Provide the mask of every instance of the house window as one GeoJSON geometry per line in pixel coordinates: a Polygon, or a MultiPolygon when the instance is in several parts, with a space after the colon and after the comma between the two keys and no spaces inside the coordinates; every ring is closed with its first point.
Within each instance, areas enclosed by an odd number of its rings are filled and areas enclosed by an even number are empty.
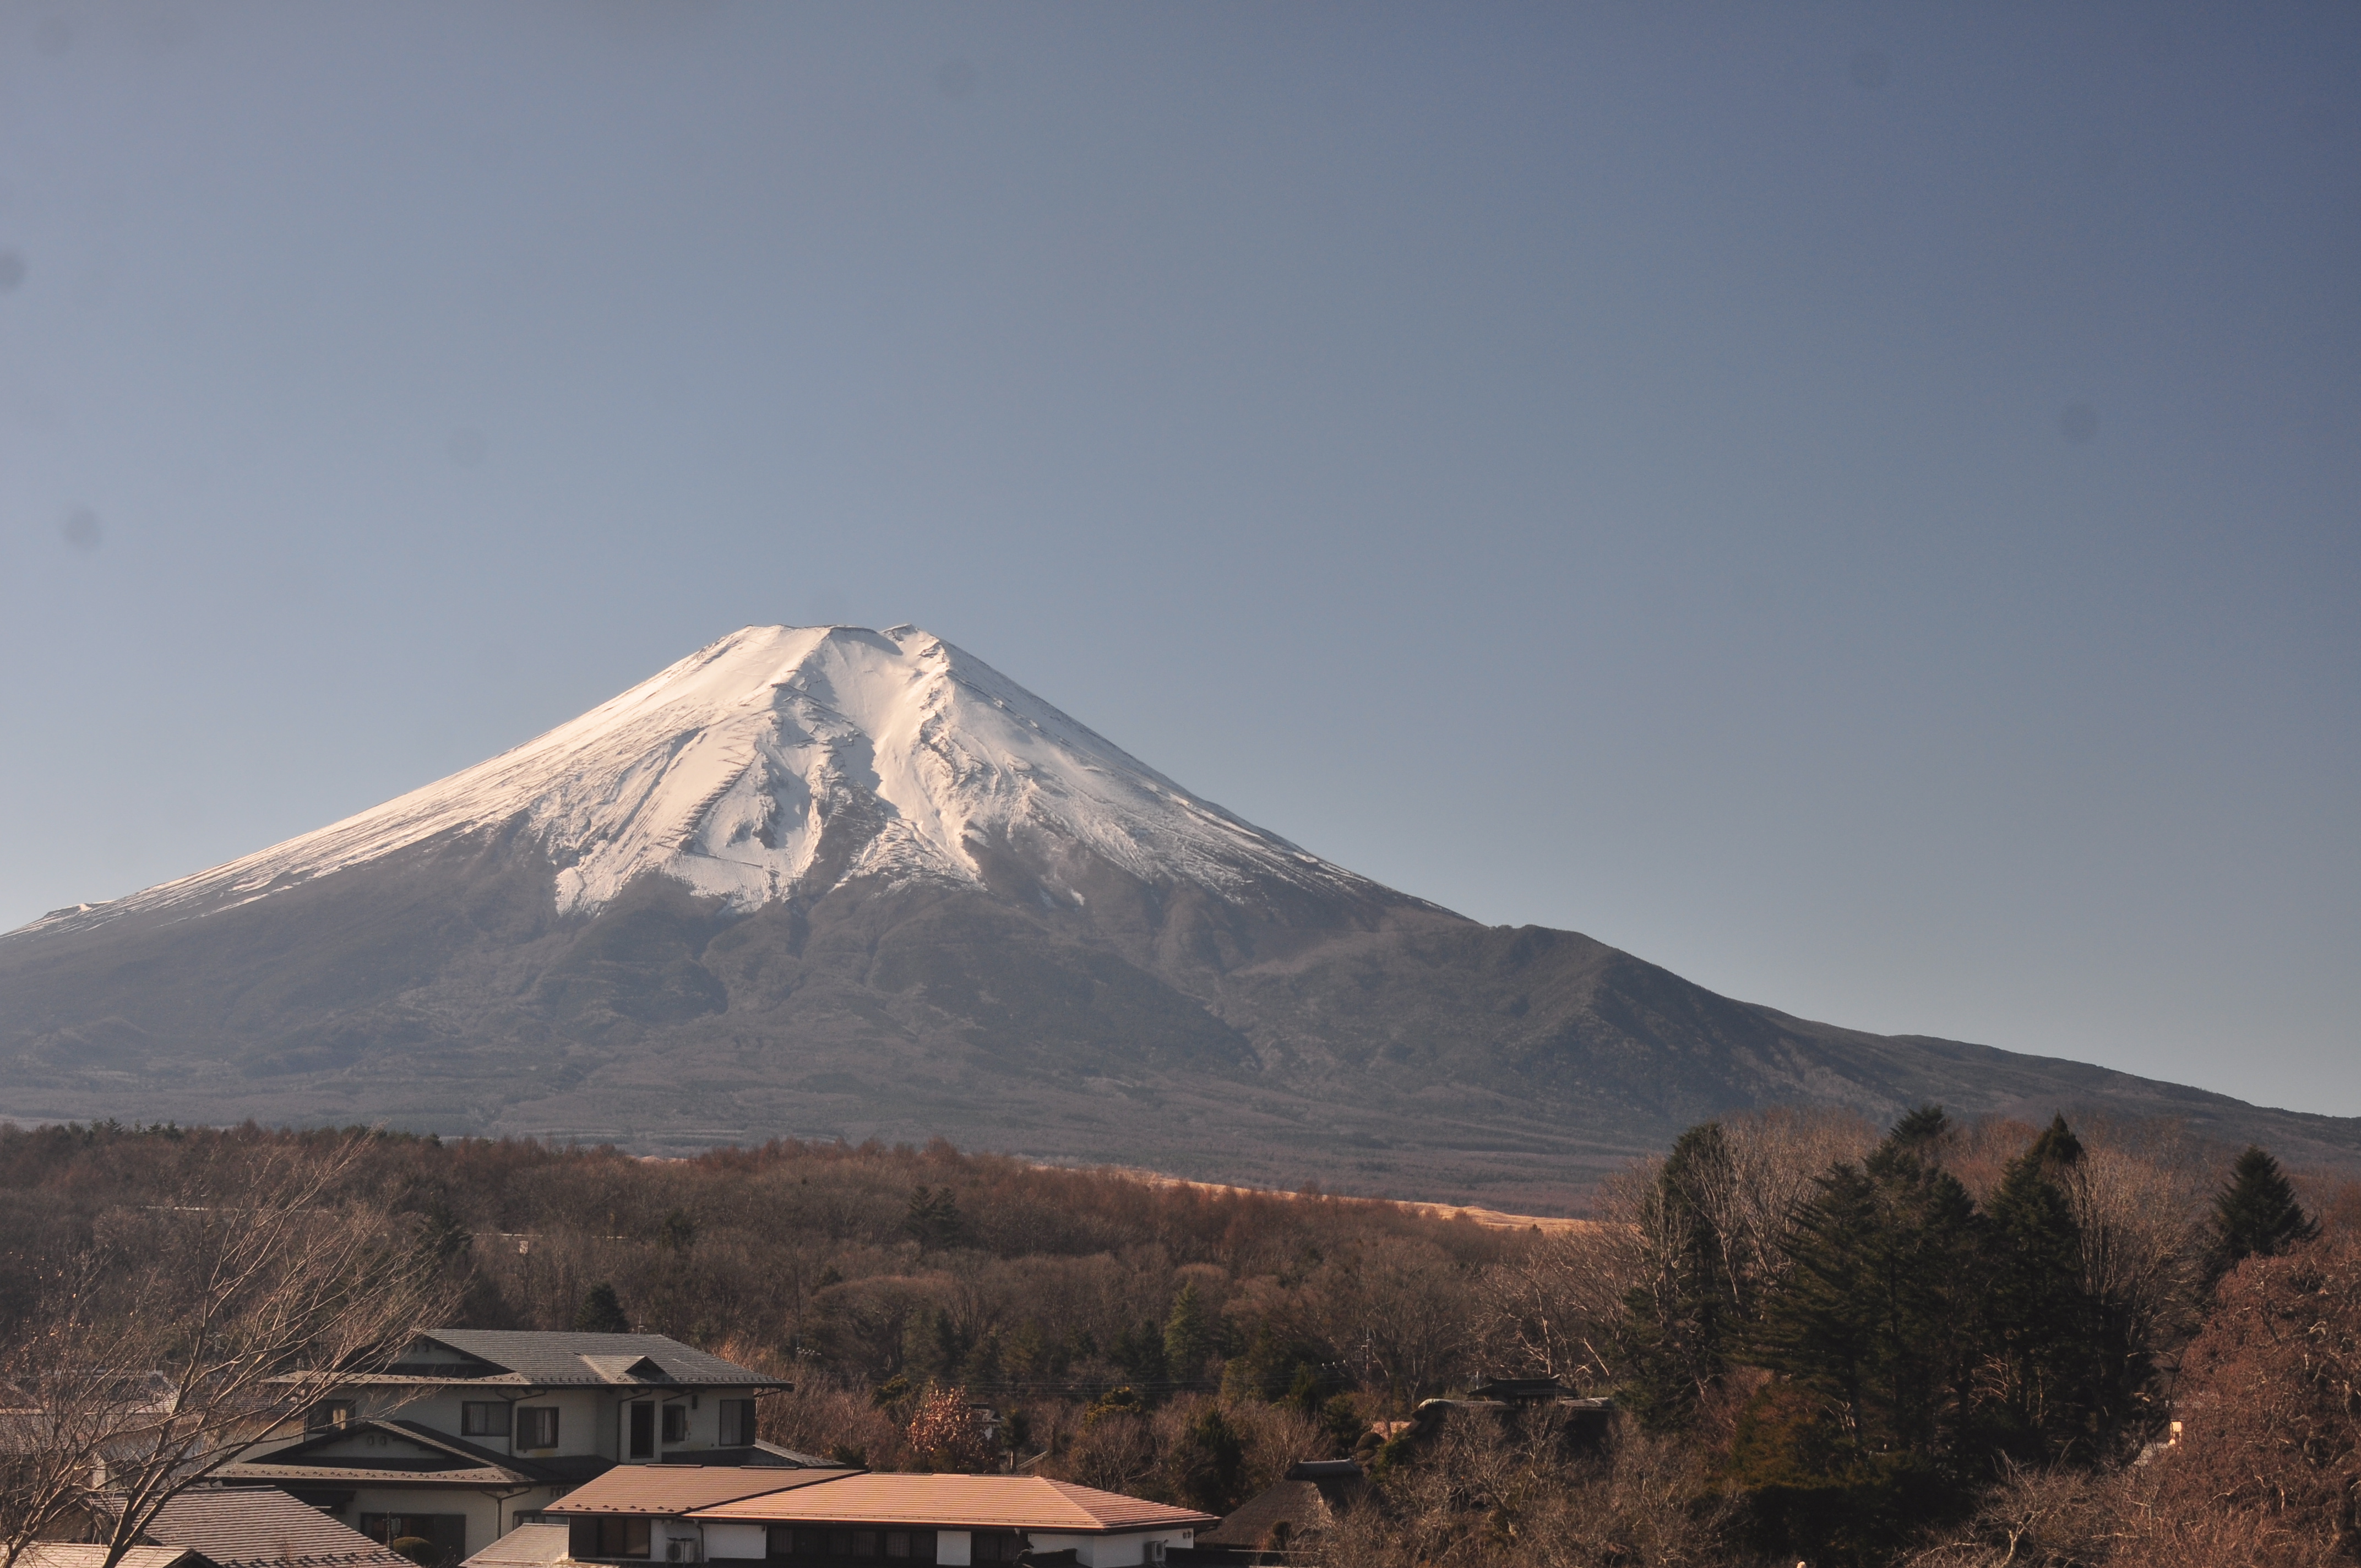
{"type": "Polygon", "coordinates": [[[577,1558],[608,1559],[643,1558],[651,1557],[651,1519],[645,1517],[607,1517],[599,1518],[575,1518],[569,1521],[569,1554],[577,1558]]]}
{"type": "Polygon", "coordinates": [[[346,1427],[356,1418],[356,1402],[349,1399],[331,1399],[315,1403],[307,1413],[306,1426],[313,1431],[346,1427]]]}
{"type": "Polygon", "coordinates": [[[465,1402],[462,1406],[461,1433],[465,1436],[508,1436],[511,1426],[511,1406],[505,1402],[465,1402]]]}
{"type": "Polygon", "coordinates": [[[888,1530],[883,1536],[884,1556],[890,1561],[908,1561],[922,1563],[933,1563],[936,1560],[935,1532],[928,1530],[888,1530]]]}
{"type": "Polygon", "coordinates": [[[663,1441],[667,1443],[686,1442],[689,1435],[689,1411],[686,1406],[675,1403],[663,1407],[663,1441]]]}
{"type": "Polygon", "coordinates": [[[519,1408],[515,1412],[517,1430],[516,1446],[525,1449],[543,1449],[557,1447],[559,1429],[559,1409],[555,1407],[519,1408]]]}
{"type": "Polygon", "coordinates": [[[648,1402],[637,1402],[628,1406],[628,1431],[627,1457],[633,1459],[653,1458],[655,1450],[655,1405],[648,1402]]]}
{"type": "Polygon", "coordinates": [[[467,1554],[465,1515],[363,1513],[359,1517],[361,1532],[382,1544],[418,1538],[432,1543],[438,1564],[454,1565],[467,1554]]]}
{"type": "Polygon", "coordinates": [[[750,1399],[725,1399],[719,1402],[719,1444],[725,1447],[749,1446],[756,1441],[755,1400],[750,1399]]]}
{"type": "Polygon", "coordinates": [[[1005,1531],[975,1531],[972,1537],[971,1561],[975,1563],[1016,1563],[1026,1549],[1026,1538],[1019,1533],[1005,1531]]]}

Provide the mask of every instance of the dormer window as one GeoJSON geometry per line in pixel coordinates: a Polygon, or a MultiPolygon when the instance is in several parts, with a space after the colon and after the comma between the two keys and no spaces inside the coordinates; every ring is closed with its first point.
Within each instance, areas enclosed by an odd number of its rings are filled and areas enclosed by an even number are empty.
{"type": "Polygon", "coordinates": [[[352,1399],[331,1399],[318,1402],[307,1411],[305,1424],[309,1431],[324,1431],[344,1428],[355,1420],[357,1406],[352,1399]]]}

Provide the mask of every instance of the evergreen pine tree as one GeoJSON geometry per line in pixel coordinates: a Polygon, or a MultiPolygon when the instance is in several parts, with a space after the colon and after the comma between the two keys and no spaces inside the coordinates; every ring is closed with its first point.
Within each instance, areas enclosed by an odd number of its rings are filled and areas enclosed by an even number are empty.
{"type": "Polygon", "coordinates": [[[1245,1441],[1216,1402],[1207,1401],[1185,1427],[1166,1458],[1175,1492],[1183,1502],[1218,1513],[1228,1512],[1245,1498],[1245,1441]]]}
{"type": "Polygon", "coordinates": [[[903,1225],[904,1232],[918,1242],[922,1252],[944,1249],[957,1245],[965,1228],[952,1190],[947,1186],[938,1190],[920,1184],[912,1190],[903,1225]]]}
{"type": "Polygon", "coordinates": [[[1627,1295],[1620,1334],[1627,1371],[1623,1396],[1644,1424],[1658,1430],[1678,1428],[1693,1417],[1702,1392],[1726,1375],[1732,1332],[1732,1290],[1723,1238],[1700,1198],[1710,1184],[1727,1177],[1728,1149],[1720,1124],[1708,1122],[1685,1131],[1666,1157],[1643,1225],[1657,1267],[1627,1295]]]}
{"type": "Polygon", "coordinates": [[[2214,1204],[2215,1244],[2213,1263],[2216,1276],[2228,1271],[2247,1256],[2273,1256],[2319,1235],[2319,1224],[2300,1207],[2292,1187],[2273,1157],[2260,1147],[2250,1146],[2239,1157],[2214,1204]]]}
{"type": "Polygon", "coordinates": [[[1949,1454],[1972,1399],[1982,1222],[1963,1186],[1927,1157],[1947,1128],[1940,1113],[1930,1108],[1914,1113],[1859,1165],[1840,1164],[1818,1179],[1819,1191],[1797,1218],[1789,1249],[1792,1266],[1785,1288],[1769,1301],[1755,1338],[1755,1361],[1807,1387],[1837,1412],[1858,1458],[1881,1455],[1923,1466],[1949,1454]]]}
{"type": "Polygon", "coordinates": [[[1113,1350],[1113,1359],[1125,1375],[1135,1383],[1158,1384],[1166,1380],[1166,1369],[1162,1335],[1151,1319],[1123,1330],[1113,1350]]]}
{"type": "Polygon", "coordinates": [[[2036,1139],[2027,1151],[2027,1156],[2045,1169],[2055,1170],[2070,1169],[2081,1162],[2083,1151],[2080,1140],[2072,1132],[2061,1113],[2056,1113],[2052,1122],[2036,1139]]]}
{"type": "Polygon", "coordinates": [[[630,1321],[611,1284],[604,1281],[592,1285],[586,1293],[574,1316],[573,1328],[578,1332],[624,1332],[630,1330],[630,1321]]]}
{"type": "Polygon", "coordinates": [[[1165,1365],[1172,1377],[1185,1380],[1196,1376],[1212,1347],[1212,1333],[1194,1279],[1185,1282],[1177,1297],[1162,1332],[1165,1365]]]}
{"type": "Polygon", "coordinates": [[[2059,1178],[2081,1158],[2081,1146],[2060,1116],[2025,1152],[2008,1165],[1987,1207],[1984,1338],[1987,1362],[1997,1374],[1987,1422],[1993,1442],[2024,1460],[2037,1462],[2058,1458],[2094,1433],[2100,1415],[2105,1368],[2098,1310],[2082,1285],[2081,1232],[2059,1178]]]}
{"type": "Polygon", "coordinates": [[[1888,1135],[1887,1146],[1897,1149],[1916,1150],[1923,1159],[1931,1161],[1936,1147],[1949,1130],[1948,1116],[1939,1105],[1926,1104],[1915,1108],[1901,1118],[1888,1135]]]}

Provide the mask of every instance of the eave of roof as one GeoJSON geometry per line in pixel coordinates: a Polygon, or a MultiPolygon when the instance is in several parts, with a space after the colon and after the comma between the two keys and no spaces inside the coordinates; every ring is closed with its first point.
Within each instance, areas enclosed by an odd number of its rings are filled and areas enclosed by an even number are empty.
{"type": "Polygon", "coordinates": [[[331,1480],[371,1480],[389,1485],[465,1486],[511,1486],[542,1485],[566,1478],[544,1463],[508,1457],[413,1421],[368,1418],[321,1431],[310,1432],[256,1457],[225,1466],[218,1474],[224,1479],[295,1484],[331,1480]],[[342,1462],[342,1455],[316,1464],[291,1457],[324,1444],[346,1441],[357,1433],[375,1431],[467,1463],[434,1469],[342,1462]]]}
{"type": "Polygon", "coordinates": [[[539,1479],[511,1471],[492,1468],[434,1471],[412,1471],[322,1465],[286,1465],[233,1463],[214,1473],[223,1480],[261,1482],[288,1486],[310,1486],[325,1482],[361,1483],[422,1488],[479,1488],[487,1486],[511,1487],[543,1484],[539,1479]]]}

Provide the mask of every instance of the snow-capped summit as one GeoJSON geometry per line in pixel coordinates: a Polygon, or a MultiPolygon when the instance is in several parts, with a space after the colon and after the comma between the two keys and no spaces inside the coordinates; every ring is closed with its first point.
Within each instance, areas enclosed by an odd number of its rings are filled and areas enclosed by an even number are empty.
{"type": "Polygon", "coordinates": [[[862,878],[984,883],[983,847],[1018,853],[1037,887],[1081,902],[1058,872],[1085,851],[1149,883],[1190,882],[1224,896],[1272,877],[1311,891],[1371,893],[1373,885],[1201,799],[954,645],[907,625],[887,628],[752,626],[721,639],[578,718],[502,754],[349,818],[203,872],[105,905],[57,912],[39,924],[90,925],[141,911],[234,906],[446,834],[519,823],[555,865],[559,913],[595,914],[639,875],[658,872],[741,910],[862,878]]]}

